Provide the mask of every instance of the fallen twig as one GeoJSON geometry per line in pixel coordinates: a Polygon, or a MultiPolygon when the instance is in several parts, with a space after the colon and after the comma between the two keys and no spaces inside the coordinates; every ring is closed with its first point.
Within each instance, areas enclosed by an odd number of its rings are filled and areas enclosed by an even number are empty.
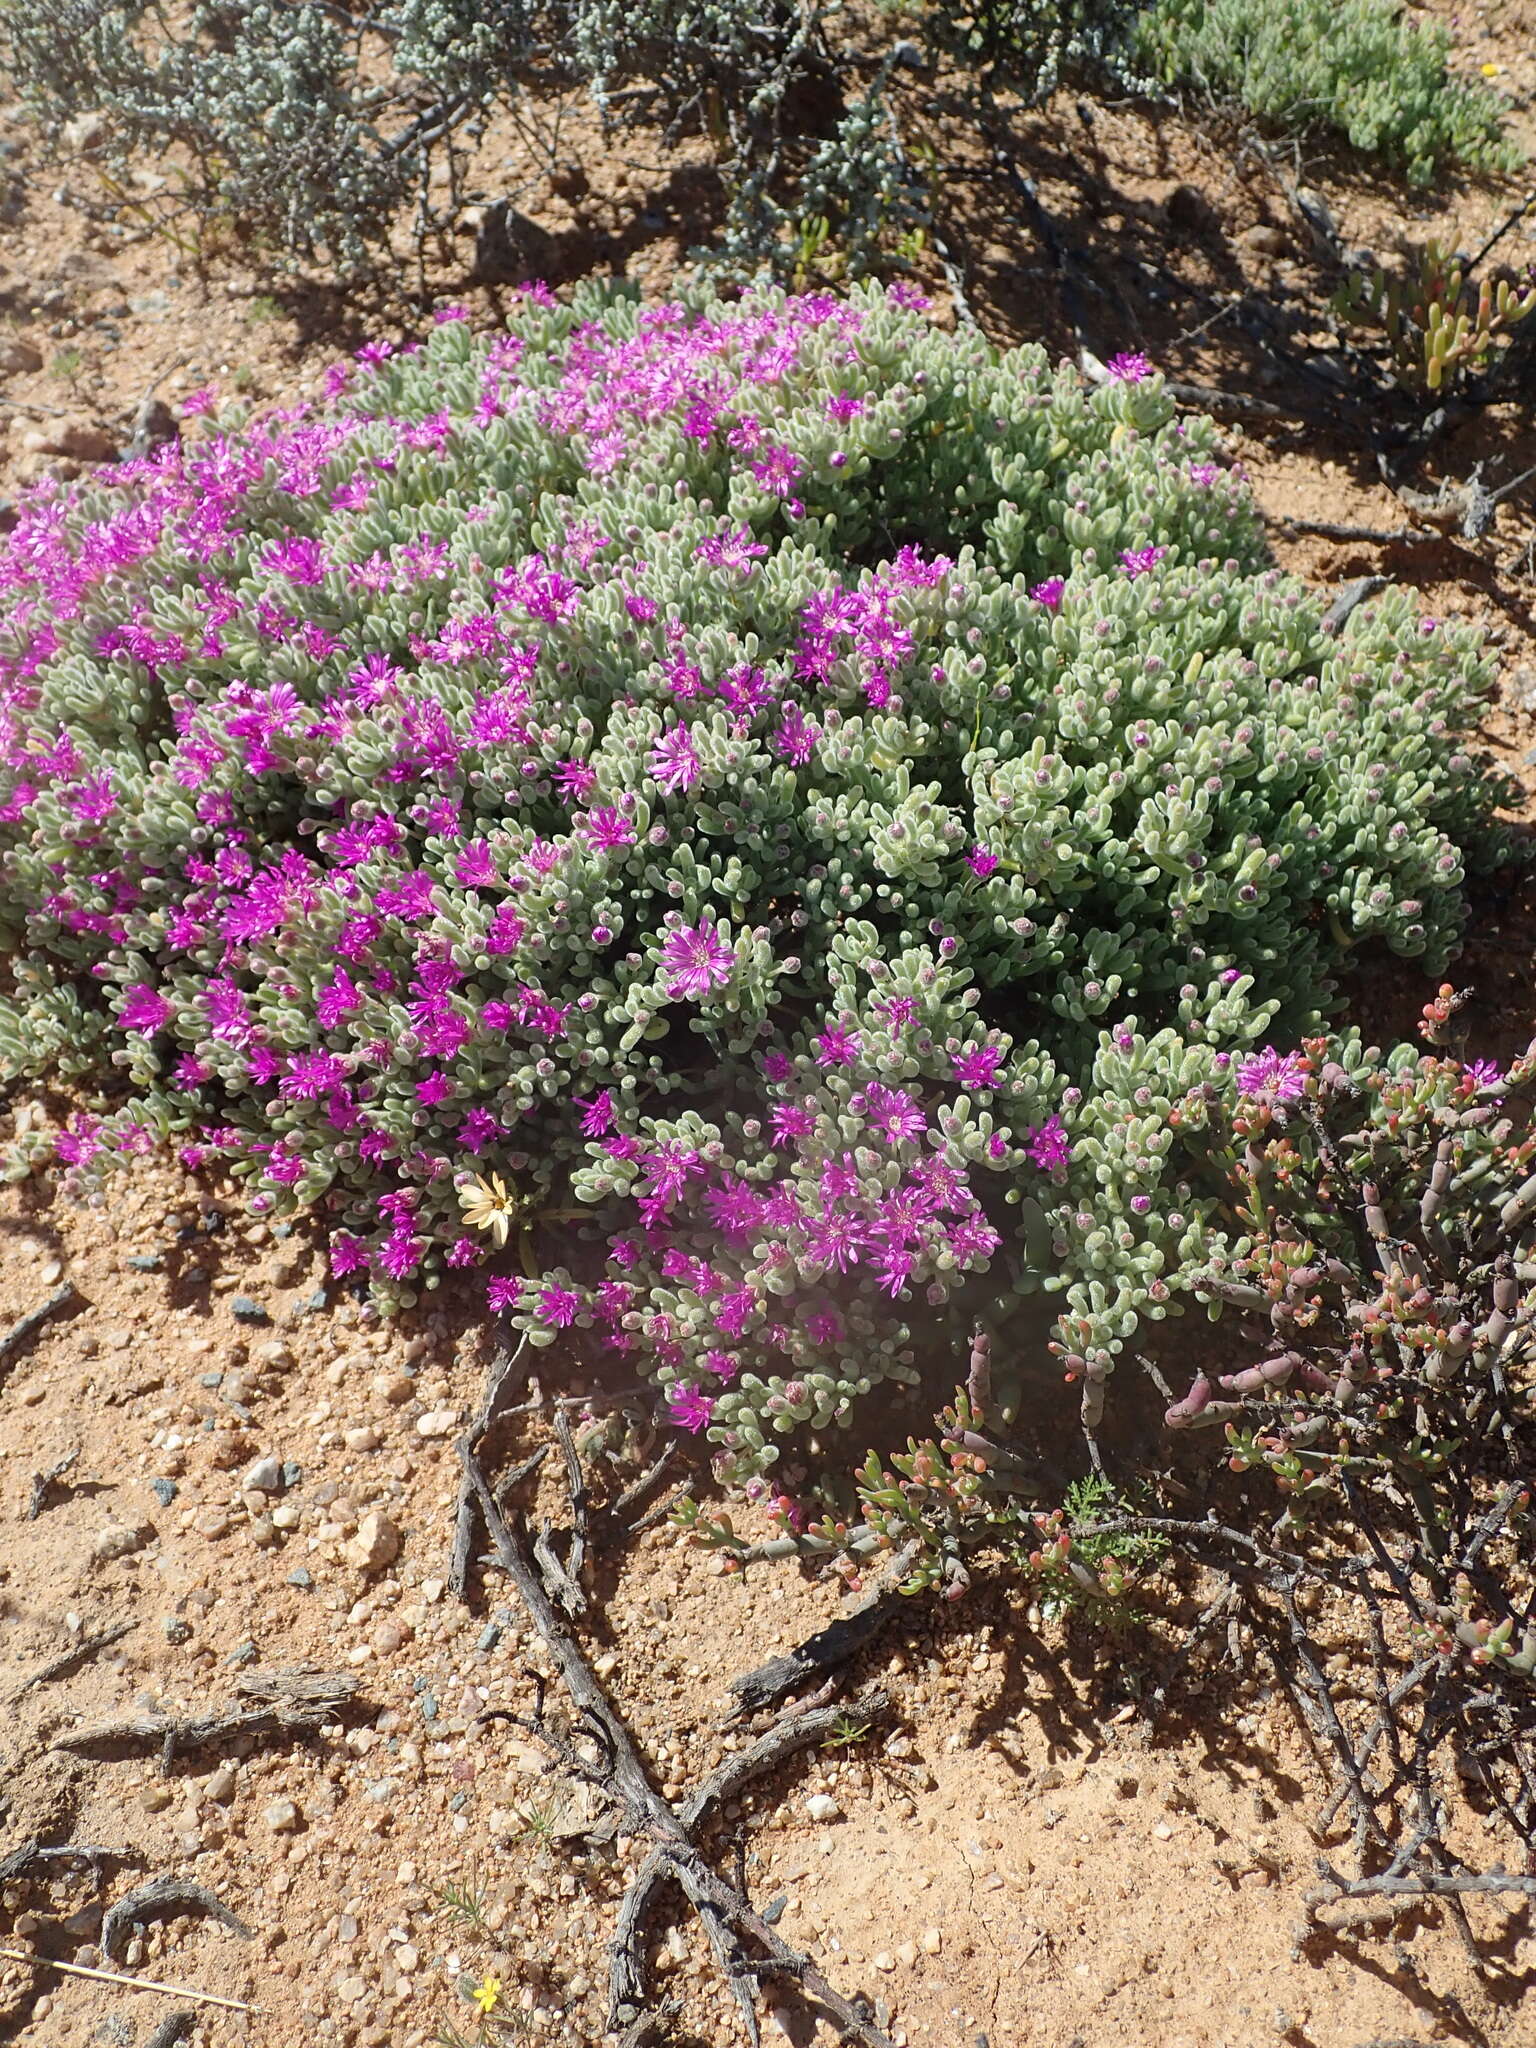
{"type": "Polygon", "coordinates": [[[1498,1895],[1513,1894],[1536,1898],[1536,1875],[1509,1873],[1498,1867],[1483,1873],[1464,1872],[1395,1874],[1348,1878],[1319,1858],[1317,1868],[1326,1881],[1326,1888],[1316,1888],[1304,1896],[1308,1907],[1350,1899],[1375,1899],[1396,1900],[1409,1904],[1429,1898],[1450,1898],[1468,1894],[1498,1895]]]}
{"type": "Polygon", "coordinates": [[[70,1674],[82,1664],[119,1641],[138,1626],[136,1621],[128,1620],[113,1625],[93,1636],[84,1638],[35,1671],[8,1694],[8,1703],[15,1703],[33,1688],[70,1674]]]}
{"type": "Polygon", "coordinates": [[[29,1521],[37,1520],[47,1502],[49,1493],[53,1487],[78,1461],[80,1452],[78,1447],[67,1453],[46,1470],[33,1475],[26,1517],[29,1521]]]}
{"type": "Polygon", "coordinates": [[[18,1319],[0,1339],[0,1381],[5,1377],[14,1359],[30,1337],[52,1317],[76,1300],[78,1291],[72,1281],[66,1280],[40,1305],[18,1319]]]}
{"type": "Polygon", "coordinates": [[[307,1733],[320,1727],[356,1696],[359,1682],[350,1672],[255,1673],[237,1683],[237,1691],[254,1704],[180,1721],[156,1712],[93,1725],[56,1737],[50,1747],[78,1755],[145,1755],[158,1753],[165,1773],[177,1752],[216,1745],[242,1735],[259,1739],[276,1734],[307,1733]]]}
{"type": "Polygon", "coordinates": [[[1390,579],[1377,575],[1368,575],[1354,580],[1342,588],[1321,621],[1321,630],[1332,637],[1339,634],[1356,609],[1387,586],[1390,579]]]}
{"type": "MultiPolygon", "coordinates": [[[[526,1346],[526,1337],[513,1352],[502,1352],[492,1364],[480,1408],[469,1425],[463,1440],[474,1450],[502,1415],[517,1412],[506,1405],[513,1374],[526,1346]]],[[[455,1596],[462,1600],[466,1594],[469,1573],[482,1530],[474,1491],[467,1479],[462,1480],[456,1514],[448,1583],[455,1596]]]]}
{"type": "Polygon", "coordinates": [[[145,2048],[176,2048],[187,2039],[197,2024],[197,2015],[194,2009],[170,2014],[146,2040],[145,2048]]]}
{"type": "Polygon", "coordinates": [[[243,1938],[251,1938],[251,1929],[209,1889],[197,1882],[173,1875],[151,1879],[113,1904],[103,1917],[100,1934],[100,1948],[108,1960],[119,1960],[119,1950],[125,1947],[132,1928],[150,1919],[199,1913],[215,1919],[243,1938]]]}
{"type": "MultiPolygon", "coordinates": [[[[668,1874],[675,1878],[700,1914],[731,1988],[742,2005],[750,2041],[759,2041],[753,1993],[759,1971],[770,1966],[790,1976],[841,2027],[844,2036],[872,2048],[892,2048],[888,2037],[861,2008],[837,1993],[806,1956],[790,1948],[712,1868],[691,1838],[684,1820],[655,1790],[628,1726],[609,1701],[566,1621],[557,1613],[523,1526],[504,1519],[468,1444],[461,1444],[461,1455],[499,1561],[516,1588],[584,1723],[604,1752],[604,1763],[591,1774],[610,1800],[621,1809],[628,1832],[653,1839],[668,1874]],[[747,1936],[765,1953],[765,1963],[750,1962],[739,1946],[747,1936]]],[[[644,1972],[638,1953],[639,1919],[622,1911],[611,1949],[610,2024],[615,2031],[629,2025],[645,2002],[644,1972]]]]}
{"type": "Polygon", "coordinates": [[[728,1688],[737,1701],[731,1719],[756,1712],[773,1705],[798,1688],[815,1683],[859,1653],[900,1611],[910,1611],[907,1597],[897,1592],[877,1588],[848,1610],[794,1648],[732,1681],[728,1688]]]}
{"type": "Polygon", "coordinates": [[[49,1845],[29,1839],[0,1859],[0,1884],[28,1876],[37,1868],[46,1872],[51,1863],[82,1862],[98,1872],[110,1864],[139,1861],[136,1852],[77,1843],[49,1845]]]}
{"type": "Polygon", "coordinates": [[[132,1989],[188,1999],[230,2010],[251,2013],[259,2009],[249,2003],[222,1995],[126,1974],[73,1964],[8,1947],[0,1947],[0,1959],[22,1963],[39,1970],[54,1971],[88,1980],[105,1982],[132,1989]]]}

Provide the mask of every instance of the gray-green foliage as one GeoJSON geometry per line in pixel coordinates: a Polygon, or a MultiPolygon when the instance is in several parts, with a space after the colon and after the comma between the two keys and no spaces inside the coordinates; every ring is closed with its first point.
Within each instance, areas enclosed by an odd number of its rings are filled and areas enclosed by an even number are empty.
{"type": "Polygon", "coordinates": [[[1355,148],[1404,171],[1412,184],[1426,185],[1454,165],[1477,171],[1506,170],[1518,163],[1521,153],[1504,137],[1505,102],[1484,85],[1455,78],[1448,71],[1449,35],[1442,25],[1407,21],[1394,0],[1157,0],[1137,25],[1136,51],[1144,65],[1171,84],[1186,84],[1240,104],[1260,122],[1286,133],[1340,133],[1355,148]]]}
{"type": "Polygon", "coordinates": [[[1094,1393],[1141,1318],[1167,1314],[1223,1226],[1173,1143],[1175,1107],[1266,1033],[1304,1031],[1328,1004],[1330,973],[1374,945],[1439,965],[1459,938],[1464,864],[1496,858],[1498,785],[1464,742],[1489,671],[1476,639],[1392,591],[1329,636],[1314,596],[1270,567],[1247,487],[1136,358],[1092,391],[1043,353],[935,331],[901,288],[850,295],[698,297],[661,309],[596,292],[521,295],[508,333],[484,338],[448,319],[418,348],[336,367],[327,399],[29,504],[0,553],[0,675],[15,679],[0,751],[0,900],[15,976],[0,1010],[0,1057],[12,1072],[91,1055],[132,1090],[127,1106],[58,1140],[76,1166],[174,1139],[194,1166],[223,1161],[273,1214],[309,1209],[331,1234],[337,1269],[406,1295],[493,1249],[473,1236],[507,1199],[492,1296],[544,1342],[575,1322],[622,1341],[742,1477],[817,1449],[829,1424],[872,1428],[864,1397],[953,1377],[953,1347],[978,1311],[993,1318],[1013,1360],[1041,1359],[1036,1294],[1064,1298],[1062,1336],[1094,1393]],[[531,1218],[543,1282],[523,1292],[506,1232],[531,1218]]]}

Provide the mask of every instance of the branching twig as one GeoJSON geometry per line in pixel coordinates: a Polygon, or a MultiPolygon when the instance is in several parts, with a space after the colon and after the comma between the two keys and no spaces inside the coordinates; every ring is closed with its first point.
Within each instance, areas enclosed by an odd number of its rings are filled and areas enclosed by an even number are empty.
{"type": "Polygon", "coordinates": [[[21,1317],[0,1338],[0,1381],[6,1376],[15,1358],[32,1336],[51,1318],[76,1300],[78,1291],[72,1281],[66,1280],[39,1306],[21,1317]]]}
{"type": "Polygon", "coordinates": [[[8,1697],[9,1704],[18,1701],[31,1689],[70,1674],[82,1664],[119,1641],[138,1626],[136,1621],[129,1620],[113,1625],[93,1636],[84,1638],[35,1671],[15,1688],[8,1697]]]}

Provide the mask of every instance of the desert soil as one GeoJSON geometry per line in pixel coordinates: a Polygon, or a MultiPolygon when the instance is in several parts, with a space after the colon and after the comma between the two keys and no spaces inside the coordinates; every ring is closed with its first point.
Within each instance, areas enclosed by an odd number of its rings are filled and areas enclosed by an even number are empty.
{"type": "MultiPolygon", "coordinates": [[[[580,1791],[493,1709],[529,1713],[549,1664],[508,1586],[489,1574],[463,1606],[448,1585],[460,1426],[477,1405],[495,1340],[454,1297],[389,1326],[327,1283],[318,1247],[245,1218],[232,1191],[151,1162],[79,1204],[39,1180],[0,1190],[0,1333],[70,1280],[77,1296],[0,1366],[1,1855],[32,1838],[114,1850],[102,1869],[0,1883],[0,1947],[98,1965],[103,1908],[150,1877],[173,1874],[209,1888],[246,1930],[187,1913],[132,1932],[114,1967],[246,2003],[248,2013],[199,2004],[191,2043],[413,2048],[475,2034],[466,1985],[499,1979],[499,2016],[538,2041],[601,2044],[611,1914],[644,1845],[585,1837],[580,1791]],[[309,1665],[350,1675],[356,1696],[312,1735],[90,1761],[56,1745],[79,1728],[144,1713],[184,1718],[224,1709],[252,1672],[309,1665]],[[121,1623],[129,1631],[53,1678],[33,1675],[121,1623]],[[71,1458],[33,1512],[35,1478],[71,1458]]],[[[1536,1970],[1528,1917],[1476,1902],[1497,1970],[1480,1976],[1434,1912],[1357,1944],[1308,1936],[1301,1899],[1332,1839],[1312,1831],[1325,1780],[1264,1671],[1213,1655],[1180,1674],[1156,1723],[1143,1713],[1193,1609],[1183,1595],[1119,1638],[1041,1618],[1018,1591],[992,1584],[942,1613],[921,1605],[850,1670],[847,1695],[884,1684],[893,1709],[854,1741],[792,1761],[728,1810],[715,1836],[725,1868],[737,1840],[754,1900],[783,1900],[779,1929],[912,2048],[1358,2048],[1445,2040],[1514,2048],[1534,2037],[1520,2001],[1536,1970]]],[[[1222,307],[1253,293],[1321,306],[1330,288],[1283,189],[1296,166],[1187,115],[1061,105],[1019,126],[1019,159],[1080,261],[1075,300],[1004,190],[978,178],[957,223],[974,314],[999,338],[1146,349],[1179,379],[1262,399],[1278,374],[1222,307]]],[[[313,281],[277,294],[222,251],[200,269],[166,240],[104,210],[89,155],[58,168],[16,108],[0,114],[0,489],[77,469],[124,446],[140,401],[215,385],[228,397],[287,403],[369,330],[369,310],[313,281]]],[[[729,1681],[837,1613],[838,1587],[770,1565],[739,1576],[661,1527],[599,1551],[586,1643],[672,1799],[748,1738],[727,1722],[729,1681]]],[[[1331,424],[1231,426],[1285,565],[1331,586],[1371,572],[1419,582],[1430,608],[1482,619],[1503,660],[1483,738],[1530,791],[1536,698],[1530,486],[1509,497],[1482,542],[1328,540],[1285,521],[1397,532],[1406,521],[1343,411],[1331,424]]],[[[600,263],[662,290],[699,229],[690,167],[576,124],[564,132],[590,183],[570,200],[505,136],[479,173],[555,232],[571,274],[600,263]]],[[[181,2000],[0,1961],[0,2037],[32,2048],[143,2047],[181,2000]]],[[[1383,252],[1432,232],[1473,247],[1522,196],[1515,182],[1409,196],[1332,157],[1301,164],[1351,244],[1383,252]]],[[[1518,1050],[1536,1028],[1530,883],[1481,893],[1460,978],[1477,987],[1487,1037],[1518,1050]]],[[[703,1938],[670,1901],[648,1947],[677,2040],[714,2048],[741,2037],[703,1938]]],[[[1524,141],[1536,146],[1536,9],[1511,3],[1454,16],[1459,65],[1498,64],[1524,141]]],[[[1499,484],[1536,462],[1531,425],[1508,408],[1443,446],[1444,473],[1499,484]]],[[[1406,1031],[1429,990],[1408,970],[1359,992],[1373,1029],[1406,1031]]],[[[5,1138],[63,1113],[47,1092],[17,1092],[0,1123],[5,1138]]],[[[489,322],[496,302],[441,263],[437,283],[489,322]]],[[[535,1413],[507,1441],[510,1462],[548,1434],[535,1413]]],[[[1520,262],[1536,255],[1527,222],[1511,238],[1520,262]]]]}

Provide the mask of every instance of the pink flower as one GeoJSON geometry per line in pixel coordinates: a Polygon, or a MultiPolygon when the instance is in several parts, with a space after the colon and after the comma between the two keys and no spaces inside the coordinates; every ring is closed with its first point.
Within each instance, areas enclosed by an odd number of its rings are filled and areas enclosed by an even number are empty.
{"type": "Polygon", "coordinates": [[[1153,373],[1153,366],[1149,358],[1142,352],[1119,353],[1108,361],[1106,368],[1112,380],[1132,384],[1138,384],[1153,373]]]}
{"type": "Polygon", "coordinates": [[[669,1419],[678,1427],[696,1434],[705,1428],[710,1421],[715,1406],[713,1398],[690,1386],[676,1389],[670,1397],[667,1411],[669,1419]]]}
{"type": "Polygon", "coordinates": [[[1132,580],[1151,571],[1169,552],[1165,546],[1148,546],[1138,550],[1125,550],[1121,552],[1120,560],[1127,577],[1132,580]]]}
{"type": "Polygon", "coordinates": [[[566,1328],[572,1324],[581,1305],[579,1294],[551,1282],[538,1291],[534,1300],[534,1313],[539,1321],[549,1328],[566,1328]]]}
{"type": "Polygon", "coordinates": [[[578,1101],[577,1105],[583,1112],[580,1123],[582,1134],[590,1138],[600,1138],[613,1128],[614,1116],[611,1092],[603,1089],[591,1103],[578,1101]]]}
{"type": "Polygon", "coordinates": [[[119,1024],[122,1029],[152,1034],[163,1028],[176,1015],[173,1007],[148,984],[138,983],[124,990],[125,1000],[119,1015],[119,1024]]]}
{"type": "Polygon", "coordinates": [[[979,879],[985,879],[992,875],[1000,865],[999,856],[978,844],[966,857],[966,864],[979,879]]]}
{"type": "Polygon", "coordinates": [[[1067,1166],[1070,1155],[1070,1147],[1060,1117],[1052,1114],[1041,1126],[1030,1128],[1026,1134],[1026,1149],[1031,1162],[1046,1171],[1055,1172],[1067,1166]]]}
{"type": "Polygon", "coordinates": [[[1064,578],[1056,577],[1044,580],[1032,588],[1029,593],[1031,599],[1049,609],[1060,608],[1066,585],[1064,578]]]}
{"type": "Polygon", "coordinates": [[[855,1102],[862,1102],[863,1111],[870,1125],[892,1145],[921,1136],[927,1127],[926,1116],[907,1091],[873,1082],[855,1102]]]}
{"type": "Polygon", "coordinates": [[[1240,1062],[1237,1069],[1238,1086],[1242,1095],[1257,1104],[1271,1106],[1295,1102],[1303,1096],[1308,1069],[1305,1057],[1298,1053],[1282,1055],[1274,1047],[1267,1047],[1240,1062]]]}
{"type": "Polygon", "coordinates": [[[713,989],[726,986],[730,980],[734,964],[734,952],[722,940],[715,925],[706,921],[695,927],[679,927],[668,936],[661,949],[661,961],[667,994],[675,999],[701,1000],[713,989]]]}
{"type": "Polygon", "coordinates": [[[516,1276],[495,1276],[488,1281],[486,1291],[487,1306],[493,1312],[500,1313],[514,1308],[522,1292],[523,1282],[516,1276]]]}
{"type": "Polygon", "coordinates": [[[828,1028],[813,1041],[817,1064],[824,1069],[853,1064],[859,1049],[860,1042],[857,1034],[850,1028],[837,1026],[828,1028]]]}
{"type": "Polygon", "coordinates": [[[669,792],[690,789],[697,780],[701,770],[687,726],[679,726],[661,734],[647,762],[649,772],[659,788],[669,792]]]}
{"type": "Polygon", "coordinates": [[[1001,1056],[997,1048],[989,1046],[966,1049],[952,1058],[952,1073],[962,1087],[969,1089],[992,1089],[997,1084],[997,1069],[1001,1056]]]}

